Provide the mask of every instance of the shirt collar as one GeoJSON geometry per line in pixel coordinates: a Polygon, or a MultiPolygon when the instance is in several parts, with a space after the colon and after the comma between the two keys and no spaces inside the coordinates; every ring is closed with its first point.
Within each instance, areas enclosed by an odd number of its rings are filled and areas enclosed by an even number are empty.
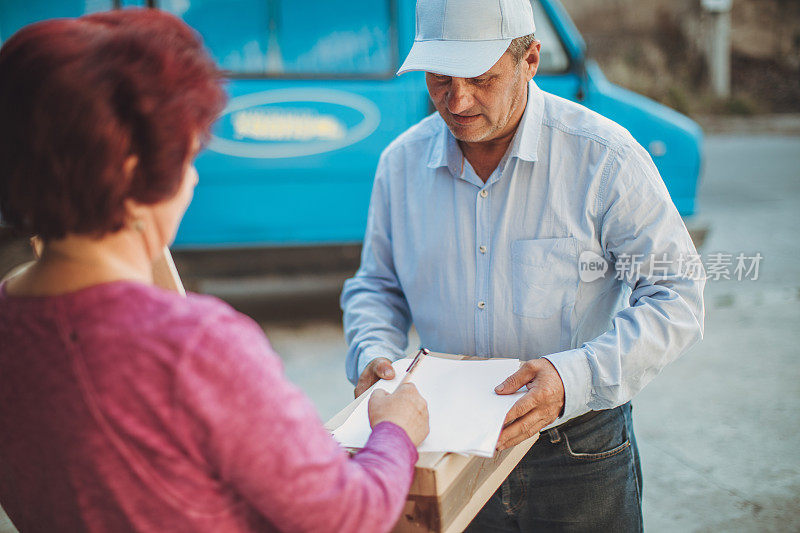
{"type": "MultiPolygon", "coordinates": [[[[538,147],[541,134],[544,109],[544,97],[540,88],[531,80],[528,86],[528,95],[526,107],[517,130],[507,153],[507,158],[515,157],[528,161],[538,161],[538,147]]],[[[439,124],[439,129],[433,142],[428,161],[428,168],[448,167],[454,176],[460,176],[462,169],[462,154],[456,140],[441,117],[437,117],[439,124]]]]}
{"type": "Polygon", "coordinates": [[[525,110],[508,152],[508,158],[516,157],[523,160],[534,162],[538,160],[538,149],[542,128],[544,109],[544,96],[540,88],[531,80],[528,85],[528,98],[525,110]]]}
{"type": "Polygon", "coordinates": [[[433,143],[428,162],[428,168],[448,167],[454,176],[458,176],[461,172],[462,154],[455,138],[450,131],[443,119],[438,114],[436,118],[440,124],[433,143]]]}

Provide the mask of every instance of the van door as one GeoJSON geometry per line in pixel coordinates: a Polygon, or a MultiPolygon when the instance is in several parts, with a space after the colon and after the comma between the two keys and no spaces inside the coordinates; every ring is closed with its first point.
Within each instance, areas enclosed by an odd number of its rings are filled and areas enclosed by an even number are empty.
{"type": "Polygon", "coordinates": [[[229,104],[216,124],[207,150],[197,160],[200,183],[176,238],[176,247],[192,248],[224,245],[245,246],[278,246],[331,243],[356,243],[362,239],[372,181],[379,154],[396,136],[423,117],[427,109],[427,95],[419,77],[395,78],[399,57],[396,1],[388,0],[351,0],[347,2],[297,2],[290,0],[160,0],[156,5],[177,15],[197,30],[228,77],[229,104]]]}
{"type": "Polygon", "coordinates": [[[567,47],[551,16],[552,10],[537,0],[532,2],[536,27],[535,37],[541,42],[540,63],[535,79],[538,86],[543,90],[570,100],[576,101],[580,100],[581,80],[578,74],[574,58],[568,51],[567,47]]]}

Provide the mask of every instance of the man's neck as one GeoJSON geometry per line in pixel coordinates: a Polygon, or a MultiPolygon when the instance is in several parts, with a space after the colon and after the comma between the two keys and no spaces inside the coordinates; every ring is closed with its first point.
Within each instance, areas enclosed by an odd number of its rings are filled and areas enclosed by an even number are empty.
{"type": "Polygon", "coordinates": [[[500,135],[490,140],[475,142],[457,141],[463,154],[481,180],[485,183],[500,163],[509,147],[519,126],[527,104],[527,86],[520,103],[504,131],[500,135]]]}

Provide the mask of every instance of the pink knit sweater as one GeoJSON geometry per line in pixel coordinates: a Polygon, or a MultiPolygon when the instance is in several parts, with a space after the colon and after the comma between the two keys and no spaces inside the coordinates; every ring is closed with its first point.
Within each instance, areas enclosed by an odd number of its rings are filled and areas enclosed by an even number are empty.
{"type": "Polygon", "coordinates": [[[366,448],[351,459],[324,430],[310,401],[283,376],[281,362],[256,323],[215,298],[191,294],[186,299],[160,289],[132,282],[112,282],[52,297],[14,297],[0,285],[0,502],[20,531],[196,532],[285,531],[384,531],[390,529],[399,515],[412,479],[417,451],[402,429],[389,422],[376,426],[366,448]]]}

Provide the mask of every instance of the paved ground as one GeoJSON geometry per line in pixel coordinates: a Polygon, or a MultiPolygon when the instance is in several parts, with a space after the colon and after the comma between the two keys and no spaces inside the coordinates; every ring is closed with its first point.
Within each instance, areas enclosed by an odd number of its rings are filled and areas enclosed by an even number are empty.
{"type": "MultiPolygon", "coordinates": [[[[644,390],[635,401],[636,426],[645,476],[645,523],[648,531],[800,531],[800,353],[800,241],[796,232],[800,225],[800,136],[710,136],[706,146],[707,161],[700,196],[700,214],[694,223],[710,225],[702,256],[718,252],[763,256],[757,281],[709,281],[706,289],[707,313],[705,341],[670,367],[644,390]]],[[[351,398],[351,388],[342,376],[345,347],[338,324],[322,320],[289,325],[267,322],[264,328],[286,359],[287,373],[312,396],[325,419],[351,398]]],[[[321,302],[334,306],[333,296],[321,302]]]]}
{"type": "Polygon", "coordinates": [[[800,340],[800,244],[796,233],[800,220],[800,137],[769,137],[719,136],[707,140],[707,167],[700,198],[702,218],[711,225],[703,256],[717,252],[753,254],[759,252],[764,256],[758,281],[709,281],[706,289],[707,325],[704,341],[669,368],[640,395],[636,403],[636,424],[644,464],[646,525],[650,531],[799,531],[800,525],[800,362],[797,357],[800,340]]]}
{"type": "MultiPolygon", "coordinates": [[[[710,136],[706,148],[707,159],[698,222],[711,226],[703,251],[704,257],[716,252],[752,255],[759,251],[763,255],[758,281],[709,281],[706,292],[707,310],[705,341],[665,370],[635,401],[636,430],[644,467],[645,524],[648,531],[800,531],[800,323],[800,240],[796,234],[800,223],[800,136],[735,136],[710,136]]],[[[352,398],[352,388],[343,376],[344,341],[336,316],[336,294],[324,291],[331,283],[320,283],[321,294],[302,296],[289,316],[276,310],[276,304],[266,299],[239,301],[240,307],[260,320],[274,345],[285,359],[287,374],[309,394],[325,420],[352,398]],[[320,318],[302,320],[304,307],[320,318]]],[[[0,517],[0,533],[12,530],[3,527],[0,517]]]]}
{"type": "MultiPolygon", "coordinates": [[[[668,368],[635,400],[636,424],[645,477],[645,520],[648,531],[800,531],[800,362],[797,358],[800,333],[800,241],[795,234],[800,222],[800,136],[753,136],[733,135],[709,137],[706,147],[707,161],[700,196],[700,214],[693,223],[710,226],[703,252],[704,258],[716,252],[763,256],[757,281],[709,281],[706,289],[707,323],[705,341],[668,368]]],[[[344,343],[338,323],[324,320],[287,324],[270,320],[263,324],[274,345],[285,357],[288,375],[312,396],[324,420],[351,398],[351,387],[343,378],[344,343]]],[[[316,304],[335,309],[335,295],[320,296],[316,304]]],[[[269,311],[252,307],[247,310],[257,315],[269,311]]]]}
{"type": "MultiPolygon", "coordinates": [[[[635,400],[636,430],[643,460],[645,525],[648,531],[800,531],[800,353],[800,241],[796,232],[800,224],[800,136],[710,136],[706,146],[707,162],[700,195],[699,225],[708,224],[710,231],[702,251],[704,257],[719,252],[751,256],[760,251],[763,257],[757,281],[709,280],[706,291],[707,313],[705,341],[668,368],[635,400]]],[[[264,324],[275,345],[285,356],[288,375],[310,393],[324,419],[350,398],[350,385],[342,378],[344,346],[338,324],[318,321],[294,325],[264,324]]]]}

